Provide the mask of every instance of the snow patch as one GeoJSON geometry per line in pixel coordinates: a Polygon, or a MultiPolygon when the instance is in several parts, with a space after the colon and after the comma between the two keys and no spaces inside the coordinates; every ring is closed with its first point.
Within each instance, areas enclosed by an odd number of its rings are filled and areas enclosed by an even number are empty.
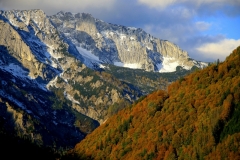
{"type": "MultiPolygon", "coordinates": [[[[105,37],[109,38],[111,35],[111,37],[115,34],[117,34],[112,31],[103,31],[102,33],[105,37]]],[[[100,34],[99,35],[100,37],[100,34]]]]}
{"type": "Polygon", "coordinates": [[[134,41],[136,39],[134,37],[130,37],[130,40],[134,41]]]}
{"type": "Polygon", "coordinates": [[[90,52],[92,51],[89,51],[81,47],[77,47],[77,48],[79,52],[79,53],[84,57],[82,58],[90,60],[100,62],[99,57],[98,57],[92,53],[90,52]]]}
{"type": "Polygon", "coordinates": [[[100,38],[101,36],[101,34],[99,33],[97,33],[97,37],[100,38]]]}
{"type": "Polygon", "coordinates": [[[111,31],[107,33],[109,33],[109,35],[113,36],[114,34],[115,33],[111,31]]]}
{"type": "MultiPolygon", "coordinates": [[[[6,66],[7,65],[3,66],[0,66],[0,70],[1,69],[7,72],[8,72],[15,77],[25,80],[27,82],[32,83],[32,85],[34,85],[39,86],[37,87],[43,90],[46,91],[48,90],[46,89],[44,84],[40,84],[35,81],[35,77],[31,77],[28,72],[28,71],[25,70],[21,67],[12,63],[10,63],[10,64],[6,66]]],[[[10,80],[13,81],[11,82],[16,83],[16,81],[14,78],[10,80]]]]}
{"type": "Polygon", "coordinates": [[[146,47],[148,50],[152,50],[150,47],[146,46],[146,47]]]}
{"type": "Polygon", "coordinates": [[[189,70],[193,67],[190,66],[182,66],[184,69],[189,70]]]}
{"type": "Polygon", "coordinates": [[[115,67],[116,66],[129,68],[134,69],[142,69],[142,68],[141,64],[135,63],[126,63],[118,62],[114,62],[115,67]]]}
{"type": "Polygon", "coordinates": [[[126,38],[126,35],[124,34],[119,34],[120,39],[122,40],[126,38]]]}
{"type": "Polygon", "coordinates": [[[129,29],[133,30],[137,30],[137,28],[135,27],[126,27],[129,29]]]}
{"type": "Polygon", "coordinates": [[[182,66],[176,61],[173,60],[175,59],[168,57],[163,57],[163,59],[162,64],[157,64],[158,69],[160,73],[167,72],[172,72],[176,71],[176,67],[178,66],[182,66]]]}
{"type": "Polygon", "coordinates": [[[65,36],[70,36],[70,33],[64,33],[65,36]]]}
{"type": "Polygon", "coordinates": [[[105,68],[107,67],[101,64],[98,66],[101,68],[105,68]]]}
{"type": "Polygon", "coordinates": [[[160,63],[156,64],[156,65],[159,71],[160,73],[160,71],[163,67],[162,63],[160,63]]]}
{"type": "Polygon", "coordinates": [[[64,91],[64,95],[67,99],[76,104],[79,104],[80,106],[80,102],[79,102],[72,97],[72,96],[67,93],[65,92],[67,91],[64,91]]]}
{"type": "Polygon", "coordinates": [[[26,107],[20,102],[16,99],[11,96],[13,95],[9,95],[1,90],[0,91],[0,96],[1,96],[16,104],[17,106],[24,110],[26,110],[26,107]]]}
{"type": "Polygon", "coordinates": [[[12,63],[10,63],[10,64],[6,66],[7,65],[3,66],[0,66],[0,69],[4,70],[8,72],[9,72],[16,77],[25,78],[28,74],[28,72],[24,70],[20,67],[19,66],[12,63]]]}

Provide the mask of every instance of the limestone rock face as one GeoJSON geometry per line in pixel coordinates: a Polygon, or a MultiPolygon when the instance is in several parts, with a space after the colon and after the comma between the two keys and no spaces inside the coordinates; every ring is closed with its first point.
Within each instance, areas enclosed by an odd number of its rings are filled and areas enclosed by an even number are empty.
{"type": "Polygon", "coordinates": [[[160,40],[148,34],[141,29],[133,28],[106,23],[93,17],[89,14],[83,13],[74,14],[67,12],[60,12],[53,16],[49,17],[41,10],[12,10],[10,11],[0,11],[0,116],[5,118],[12,117],[14,122],[8,123],[21,137],[26,136],[40,144],[66,148],[72,146],[77,142],[84,138],[85,135],[91,132],[109,117],[120,109],[130,104],[147,92],[145,92],[129,82],[115,77],[104,69],[108,64],[112,64],[126,67],[143,69],[147,71],[160,71],[165,64],[176,63],[188,69],[195,65],[201,67],[202,63],[189,59],[187,52],[183,51],[177,46],[167,41],[160,40]]]}
{"type": "MultiPolygon", "coordinates": [[[[132,102],[142,95],[139,89],[130,87],[128,84],[119,80],[108,81],[113,78],[110,74],[101,75],[101,73],[86,67],[84,59],[77,49],[77,47],[71,39],[67,39],[55,26],[62,25],[70,30],[74,28],[76,34],[76,38],[80,41],[88,41],[86,46],[96,45],[91,43],[90,34],[97,35],[97,30],[94,18],[89,18],[90,14],[76,14],[78,18],[84,20],[84,23],[71,23],[71,17],[64,17],[70,21],[56,20],[54,24],[45,14],[42,10],[25,10],[23,11],[15,10],[9,11],[0,11],[0,96],[0,116],[7,118],[9,114],[13,115],[14,119],[8,123],[21,136],[26,136],[40,144],[53,145],[64,148],[73,146],[77,142],[84,138],[84,136],[92,131],[107,119],[109,115],[108,111],[108,107],[112,105],[124,102],[128,103],[132,102]],[[126,99],[123,98],[130,94],[133,95],[126,99]],[[115,85],[120,83],[122,86],[115,85]],[[84,35],[85,37],[79,36],[84,35]]],[[[102,46],[101,40],[98,46],[102,46]]]]}
{"type": "MultiPolygon", "coordinates": [[[[126,67],[129,66],[135,68],[143,69],[147,71],[162,71],[160,65],[163,65],[164,57],[172,59],[167,63],[178,63],[178,65],[186,69],[191,69],[192,66],[196,66],[202,68],[207,64],[190,59],[186,51],[184,51],[174,44],[168,41],[158,39],[152,36],[141,29],[137,28],[128,27],[117,25],[107,23],[100,20],[96,19],[89,14],[83,13],[73,14],[69,12],[59,12],[59,13],[50,17],[51,21],[56,25],[58,30],[76,45],[76,46],[81,47],[89,51],[96,56],[97,56],[102,63],[117,64],[122,65],[126,67]]],[[[90,67],[92,65],[86,64],[90,67]]]]}
{"type": "MultiPolygon", "coordinates": [[[[42,71],[42,65],[37,61],[35,57],[31,52],[30,48],[24,42],[20,36],[10,25],[10,24],[3,22],[5,21],[0,20],[0,36],[1,34],[0,41],[0,45],[4,46],[7,48],[8,48],[10,54],[20,62],[22,63],[22,64],[25,68],[29,68],[30,71],[29,74],[30,77],[34,77],[42,73],[38,73],[42,71]]],[[[9,65],[8,59],[5,59],[4,61],[6,65],[9,65]]]]}

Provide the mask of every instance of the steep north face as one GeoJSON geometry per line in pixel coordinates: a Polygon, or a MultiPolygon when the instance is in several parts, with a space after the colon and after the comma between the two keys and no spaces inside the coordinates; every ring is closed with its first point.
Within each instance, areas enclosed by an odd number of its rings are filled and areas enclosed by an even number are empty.
{"type": "Polygon", "coordinates": [[[201,68],[205,66],[205,63],[190,59],[186,52],[170,42],[157,39],[140,29],[133,28],[110,24],[96,19],[87,13],[77,14],[60,12],[53,16],[48,17],[42,10],[13,10],[11,11],[0,11],[0,88],[1,124],[9,129],[5,132],[14,132],[17,136],[27,138],[40,145],[51,146],[58,148],[64,147],[65,148],[71,147],[77,142],[83,139],[86,135],[91,132],[108,118],[119,110],[135,101],[144,94],[151,92],[157,88],[166,86],[170,81],[161,79],[162,83],[157,79],[163,76],[158,72],[174,71],[179,64],[181,68],[172,74],[173,79],[179,78],[179,73],[181,75],[185,74],[184,69],[189,69],[194,66],[201,68]],[[116,69],[118,74],[122,73],[129,73],[124,77],[117,77],[113,73],[116,69]],[[134,68],[137,70],[123,70],[119,66],[134,68]],[[127,77],[138,79],[137,84],[127,77]],[[152,79],[148,74],[154,75],[152,79]]]}
{"type": "Polygon", "coordinates": [[[206,66],[206,63],[196,61],[190,58],[186,51],[184,51],[174,44],[168,41],[157,39],[139,28],[128,27],[107,23],[91,16],[90,14],[84,13],[73,14],[69,12],[60,12],[55,15],[49,17],[60,32],[76,46],[80,53],[85,58],[87,67],[93,65],[89,61],[93,63],[107,63],[125,67],[143,69],[147,71],[168,72],[175,71],[177,66],[180,66],[188,70],[195,66],[199,68],[206,66]],[[85,55],[84,51],[90,52],[95,59],[85,55]]]}

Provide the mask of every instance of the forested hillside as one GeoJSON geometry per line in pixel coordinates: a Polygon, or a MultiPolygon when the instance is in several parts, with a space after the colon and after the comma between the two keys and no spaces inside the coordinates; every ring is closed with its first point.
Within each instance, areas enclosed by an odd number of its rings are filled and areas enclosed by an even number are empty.
{"type": "Polygon", "coordinates": [[[68,156],[80,159],[170,159],[240,159],[240,98],[240,46],[229,55],[224,62],[217,62],[202,70],[197,71],[176,81],[170,85],[166,91],[158,90],[147,96],[139,99],[136,103],[122,110],[117,114],[110,118],[102,125],[91,133],[72,150],[68,156]]]}

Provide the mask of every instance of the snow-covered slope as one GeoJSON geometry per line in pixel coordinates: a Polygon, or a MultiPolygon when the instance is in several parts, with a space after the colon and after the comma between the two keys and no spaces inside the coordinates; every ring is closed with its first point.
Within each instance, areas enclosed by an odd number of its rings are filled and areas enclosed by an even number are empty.
{"type": "MultiPolygon", "coordinates": [[[[1,108],[0,117],[4,117],[8,121],[12,123],[11,116],[9,120],[8,112],[13,113],[13,123],[17,126],[13,129],[23,137],[27,137],[30,139],[39,143],[56,147],[70,147],[83,138],[100,124],[105,121],[109,114],[108,108],[114,104],[117,105],[132,102],[142,95],[142,91],[133,85],[121,81],[108,74],[101,75],[100,72],[93,70],[87,67],[100,69],[105,67],[100,63],[107,63],[101,56],[92,53],[96,52],[76,44],[74,40],[57,30],[55,26],[42,10],[12,10],[10,11],[0,11],[0,104],[1,108]],[[15,114],[19,114],[22,119],[16,118],[15,114]]],[[[91,45],[92,41],[86,37],[79,37],[85,39],[87,45],[91,45]]]]}
{"type": "Polygon", "coordinates": [[[116,25],[104,22],[93,17],[89,14],[83,13],[74,14],[69,12],[59,12],[59,13],[50,17],[51,20],[62,34],[76,46],[82,49],[78,49],[80,54],[84,55],[85,63],[87,66],[92,68],[99,64],[105,63],[125,67],[136,69],[143,69],[147,71],[164,72],[171,72],[176,71],[176,67],[180,66],[188,70],[195,66],[202,68],[208,64],[190,59],[186,51],[181,50],[178,46],[168,41],[158,39],[152,36],[141,29],[137,28],[121,26],[122,25],[116,25]],[[86,53],[91,54],[91,58],[85,54],[86,53]],[[92,58],[94,54],[96,58],[92,58]]]}

